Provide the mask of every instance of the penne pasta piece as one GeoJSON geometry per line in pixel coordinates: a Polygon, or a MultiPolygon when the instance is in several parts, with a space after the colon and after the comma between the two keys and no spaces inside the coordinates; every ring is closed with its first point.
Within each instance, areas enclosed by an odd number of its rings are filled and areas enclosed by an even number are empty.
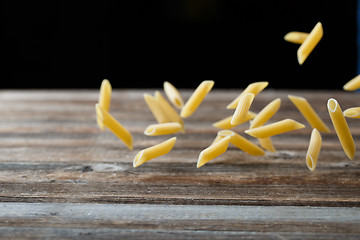
{"type": "Polygon", "coordinates": [[[357,76],[348,82],[343,86],[343,89],[347,91],[354,91],[360,89],[360,75],[357,76]]]}
{"type": "Polygon", "coordinates": [[[360,118],[360,107],[354,107],[352,108],[346,109],[343,113],[344,116],[350,118],[360,118]]]}
{"type": "Polygon", "coordinates": [[[257,155],[255,156],[263,155],[266,153],[259,147],[255,144],[238,134],[230,130],[223,130],[218,132],[218,136],[226,137],[229,136],[230,138],[230,143],[234,145],[240,149],[241,150],[251,155],[257,155]]]}
{"type": "Polygon", "coordinates": [[[238,105],[231,120],[231,124],[233,125],[237,125],[244,121],[246,119],[247,115],[252,103],[255,96],[253,93],[246,93],[248,94],[244,94],[239,100],[238,105]]]}
{"type": "Polygon", "coordinates": [[[131,150],[133,149],[133,140],[132,136],[128,130],[124,127],[114,118],[98,104],[95,105],[98,119],[110,130],[119,138],[124,142],[127,147],[131,150]]]}
{"type": "Polygon", "coordinates": [[[281,99],[279,97],[271,102],[266,106],[256,115],[252,121],[250,121],[250,129],[253,128],[255,128],[261,126],[267,122],[278,110],[280,107],[281,103],[281,99]]]}
{"type": "Polygon", "coordinates": [[[332,98],[330,98],[327,103],[327,107],[329,112],[330,117],[338,137],[342,147],[345,153],[351,161],[354,157],[356,150],[355,144],[347,123],[344,117],[341,109],[340,106],[336,100],[332,98]]]}
{"type": "Polygon", "coordinates": [[[268,86],[268,82],[255,82],[250,84],[249,84],[238,97],[231,102],[226,108],[229,109],[236,109],[238,105],[239,99],[244,95],[248,93],[253,93],[255,96],[268,86]]]}
{"type": "MultiPolygon", "coordinates": [[[[106,79],[104,79],[101,84],[100,90],[98,103],[105,111],[109,111],[111,99],[112,88],[110,82],[106,79]]],[[[101,120],[98,117],[97,119],[97,123],[100,129],[104,131],[105,127],[101,120]]]]}
{"type": "Polygon", "coordinates": [[[229,144],[230,138],[230,136],[228,136],[221,139],[215,143],[211,145],[207,148],[202,151],[199,156],[197,164],[197,168],[199,168],[211,160],[215,158],[224,153],[227,149],[229,144]]]}
{"type": "Polygon", "coordinates": [[[155,98],[158,102],[164,113],[167,117],[170,122],[178,122],[181,126],[181,131],[184,132],[184,125],[183,121],[178,113],[168,102],[159,91],[156,91],[155,94],[155,98]]]}
{"type": "Polygon", "coordinates": [[[302,43],[297,52],[297,56],[299,64],[302,65],[307,58],[319,42],[321,39],[323,35],[323,30],[321,22],[318,22],[303,43],[302,43]]]}
{"type": "Polygon", "coordinates": [[[322,143],[322,139],[319,131],[315,128],[314,128],[311,134],[309,145],[306,156],[306,163],[308,168],[312,171],[314,171],[316,167],[317,161],[320,151],[322,143]]]}
{"type": "Polygon", "coordinates": [[[291,95],[288,95],[288,97],[291,101],[296,107],[311,126],[312,128],[316,128],[318,131],[323,132],[329,133],[331,131],[330,130],[314,110],[305,98],[291,95]]]}
{"type": "Polygon", "coordinates": [[[213,126],[222,129],[230,129],[235,127],[246,122],[247,122],[252,119],[256,116],[256,113],[252,112],[253,111],[248,111],[247,115],[242,122],[240,122],[236,125],[232,125],[231,122],[233,115],[230,116],[214,123],[213,126]]]}
{"type": "Polygon", "coordinates": [[[245,129],[245,133],[257,138],[265,138],[291,131],[304,128],[305,126],[302,124],[294,120],[290,119],[285,119],[274,123],[259,127],[246,130],[245,129]]]}
{"type": "Polygon", "coordinates": [[[194,113],[206,96],[210,91],[214,85],[214,81],[208,80],[207,81],[203,81],[197,88],[191,96],[183,107],[180,114],[181,117],[186,118],[190,116],[194,113]]]}
{"type": "Polygon", "coordinates": [[[157,144],[153,146],[140,151],[136,155],[133,161],[133,167],[135,168],[150,160],[155,158],[166,154],[170,152],[174,145],[176,141],[176,137],[173,137],[161,143],[157,144]]]}
{"type": "Polygon", "coordinates": [[[169,122],[171,123],[166,123],[154,124],[150,125],[145,129],[144,134],[150,136],[155,136],[162,135],[173,134],[178,132],[182,129],[182,125],[180,123],[174,122],[169,122]]]}
{"type": "Polygon", "coordinates": [[[227,136],[231,137],[236,134],[234,133],[236,132],[234,132],[231,130],[222,130],[218,132],[216,137],[213,141],[211,145],[217,142],[225,137],[229,137],[227,136]]]}
{"type": "Polygon", "coordinates": [[[184,103],[182,98],[180,94],[176,88],[169,82],[165,81],[163,85],[164,91],[166,95],[169,100],[176,108],[180,109],[183,107],[184,103]]]}
{"type": "Polygon", "coordinates": [[[167,115],[159,103],[156,99],[156,98],[148,94],[144,94],[144,98],[147,104],[153,115],[156,119],[158,123],[162,123],[171,122],[167,115]]]}
{"type": "Polygon", "coordinates": [[[309,33],[293,31],[288,33],[284,36],[284,40],[285,40],[292,43],[298,44],[302,44],[305,40],[308,37],[309,33]]]}
{"type": "Polygon", "coordinates": [[[276,152],[276,150],[274,146],[273,145],[272,141],[270,137],[266,137],[268,138],[258,138],[258,140],[260,144],[260,146],[266,150],[270,151],[271,152],[276,152]]]}

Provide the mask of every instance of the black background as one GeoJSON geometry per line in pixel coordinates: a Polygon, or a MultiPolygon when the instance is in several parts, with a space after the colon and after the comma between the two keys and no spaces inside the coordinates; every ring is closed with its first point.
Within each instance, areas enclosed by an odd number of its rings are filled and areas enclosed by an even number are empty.
{"type": "Polygon", "coordinates": [[[253,81],[269,81],[272,88],[339,88],[356,75],[356,60],[357,56],[356,39],[356,1],[278,1],[176,0],[84,1],[14,1],[6,0],[2,5],[3,42],[1,81],[2,88],[99,88],[102,79],[108,78],[114,88],[162,87],[163,81],[169,81],[177,87],[186,88],[195,88],[202,80],[213,79],[217,88],[242,88],[253,81]],[[324,37],[302,66],[297,63],[296,53],[299,45],[286,42],[282,39],[288,31],[299,31],[310,32],[318,21],[322,22],[324,30],[324,37]]]}

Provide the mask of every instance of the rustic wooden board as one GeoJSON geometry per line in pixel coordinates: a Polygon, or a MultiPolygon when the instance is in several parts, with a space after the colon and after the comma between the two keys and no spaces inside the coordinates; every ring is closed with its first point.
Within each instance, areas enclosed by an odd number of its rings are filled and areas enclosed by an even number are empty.
{"type": "MultiPolygon", "coordinates": [[[[209,94],[196,113],[185,121],[186,134],[176,134],[178,139],[173,150],[169,154],[150,161],[136,169],[132,168],[132,160],[138,151],[169,138],[169,136],[148,137],[143,134],[146,126],[156,122],[141,96],[145,93],[153,93],[156,89],[144,90],[114,90],[110,113],[131,131],[134,138],[134,151],[129,151],[121,141],[108,131],[102,132],[96,126],[94,105],[97,101],[98,92],[93,90],[0,91],[0,195],[1,209],[20,209],[15,215],[0,214],[0,234],[5,238],[13,236],[14,238],[37,237],[51,238],[60,236],[94,238],[122,236],[164,238],[225,238],[233,236],[253,239],[300,239],[322,238],[329,239],[360,237],[360,156],[358,152],[352,161],[347,159],[334,132],[326,107],[327,100],[332,97],[338,100],[343,110],[349,107],[359,106],[360,94],[340,91],[280,91],[269,89],[257,95],[251,109],[256,112],[278,96],[282,99],[282,106],[271,121],[292,118],[305,124],[307,128],[272,137],[277,152],[255,157],[248,155],[232,146],[225,153],[199,169],[195,168],[198,154],[211,143],[219,129],[212,127],[212,123],[232,114],[234,110],[226,110],[226,105],[239,94],[241,90],[214,90],[209,94]],[[310,172],[305,165],[305,155],[312,130],[297,110],[287,98],[288,94],[306,97],[332,130],[331,134],[323,134],[323,146],[315,172],[310,172]],[[171,219],[158,220],[154,215],[148,220],[123,218],[121,224],[111,217],[112,210],[117,211],[124,208],[151,212],[155,208],[163,209],[152,214],[164,214],[166,209],[187,209],[187,214],[177,210],[171,219]],[[211,210],[245,212],[234,219],[218,219],[216,214],[210,219],[202,218],[192,219],[189,213],[199,214],[203,207],[204,215],[211,210]],[[49,209],[56,213],[56,209],[84,209],[75,215],[67,214],[65,218],[50,214],[39,218],[31,215],[31,210],[36,206],[35,212],[49,209]],[[87,208],[97,212],[106,207],[109,216],[101,215],[97,218],[86,217],[87,208]],[[264,219],[243,220],[244,215],[251,218],[253,209],[257,209],[260,217],[264,212],[264,219]],[[280,211],[293,212],[283,219],[277,219],[275,214],[280,211]],[[306,212],[317,211],[321,208],[318,220],[313,214],[306,220],[306,212]],[[354,215],[342,214],[351,211],[354,215]]],[[[356,119],[347,119],[356,144],[360,151],[360,121],[356,119]]],[[[249,125],[245,124],[234,129],[241,134],[249,125]]],[[[183,89],[182,94],[186,100],[191,92],[183,89]]],[[[244,135],[249,139],[256,142],[254,138],[244,135]]]]}

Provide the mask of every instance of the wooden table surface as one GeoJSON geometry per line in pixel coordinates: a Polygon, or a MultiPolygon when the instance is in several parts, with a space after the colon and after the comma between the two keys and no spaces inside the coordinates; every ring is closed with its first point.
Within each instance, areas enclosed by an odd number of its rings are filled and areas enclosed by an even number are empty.
{"type": "MultiPolygon", "coordinates": [[[[148,125],[156,123],[143,98],[144,93],[153,94],[156,89],[138,90],[114,90],[113,92],[110,113],[132,133],[134,140],[134,151],[129,151],[124,144],[109,131],[100,131],[96,124],[94,104],[98,101],[98,90],[31,90],[17,91],[3,90],[0,94],[0,238],[7,239],[71,238],[97,239],[125,237],[152,239],[209,239],[245,238],[253,239],[360,239],[360,153],[356,154],[354,160],[348,160],[334,132],[326,107],[327,100],[332,97],[338,100],[343,110],[350,107],[360,106],[360,94],[341,91],[323,91],[265,90],[255,98],[251,110],[257,112],[272,100],[278,97],[282,99],[281,109],[270,121],[292,118],[305,124],[307,128],[272,137],[277,153],[267,152],[265,156],[251,156],[232,146],[223,154],[197,170],[196,164],[199,153],[212,142],[218,130],[212,126],[214,122],[232,114],[234,110],[227,110],[226,105],[239,94],[242,90],[212,90],[193,116],[185,119],[186,134],[179,133],[174,148],[169,154],[150,161],[135,169],[131,164],[137,152],[173,136],[146,136],[142,133],[148,125]],[[315,172],[308,171],[304,161],[312,129],[288,98],[289,93],[307,98],[331,130],[331,134],[323,134],[323,144],[315,172]]],[[[356,144],[360,151],[360,119],[347,119],[356,144]]],[[[242,133],[248,128],[248,123],[233,129],[256,143],[256,139],[242,133]]],[[[191,90],[180,90],[185,100],[190,96],[191,90]]]]}

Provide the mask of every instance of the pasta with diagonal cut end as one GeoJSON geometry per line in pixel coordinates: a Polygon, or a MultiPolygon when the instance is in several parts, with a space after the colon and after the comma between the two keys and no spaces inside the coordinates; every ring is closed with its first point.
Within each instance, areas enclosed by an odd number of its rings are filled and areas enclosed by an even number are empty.
{"type": "Polygon", "coordinates": [[[253,93],[246,93],[248,94],[244,94],[239,100],[238,105],[231,120],[231,124],[233,125],[237,125],[244,121],[246,119],[247,115],[252,103],[255,96],[253,93]]]}
{"type": "Polygon", "coordinates": [[[183,107],[180,113],[180,116],[184,118],[190,117],[196,110],[202,102],[206,96],[211,90],[214,84],[214,81],[210,80],[206,80],[201,83],[193,93],[187,101],[183,107]]]}
{"type": "Polygon", "coordinates": [[[360,118],[360,107],[354,107],[352,108],[346,109],[343,113],[344,116],[350,118],[360,118]]]}
{"type": "Polygon", "coordinates": [[[288,33],[284,36],[284,40],[285,40],[292,43],[298,44],[302,44],[305,40],[308,37],[309,33],[294,31],[288,33]]]}
{"type": "Polygon", "coordinates": [[[170,152],[174,146],[176,141],[176,137],[173,137],[161,143],[157,144],[153,146],[140,151],[136,155],[133,161],[133,167],[135,168],[150,160],[166,154],[170,152]]]}
{"type": "Polygon", "coordinates": [[[294,120],[290,119],[285,119],[274,123],[259,127],[246,130],[245,129],[245,133],[257,138],[265,138],[280,134],[291,131],[303,128],[305,127],[304,125],[294,120]]]}
{"type": "MultiPolygon", "coordinates": [[[[104,79],[101,84],[100,90],[98,103],[105,111],[109,111],[110,107],[111,99],[112,88],[110,82],[106,79],[104,79]]],[[[101,120],[98,117],[97,119],[97,123],[100,129],[104,131],[105,127],[101,120]]]]}
{"type": "Polygon", "coordinates": [[[320,133],[317,129],[313,129],[312,133],[311,134],[309,145],[306,156],[306,163],[308,168],[312,171],[314,171],[316,167],[317,161],[320,151],[322,143],[322,139],[320,133]]]}
{"type": "Polygon", "coordinates": [[[252,112],[253,111],[248,111],[247,116],[241,121],[236,125],[232,125],[231,122],[233,115],[230,116],[218,121],[213,124],[213,126],[222,129],[230,129],[240,125],[247,122],[252,119],[256,116],[256,113],[252,112]]]}
{"type": "Polygon", "coordinates": [[[356,76],[356,77],[352,79],[343,86],[343,89],[347,91],[355,91],[359,89],[360,89],[360,75],[356,76]]]}
{"type": "Polygon", "coordinates": [[[250,120],[250,128],[255,128],[261,126],[267,122],[278,110],[280,107],[281,103],[281,99],[279,98],[277,98],[264,107],[254,118],[251,122],[250,120]]]}
{"type": "Polygon", "coordinates": [[[244,95],[248,93],[253,93],[255,96],[265,89],[268,85],[268,82],[256,82],[249,84],[238,97],[233,100],[230,104],[228,104],[226,108],[229,109],[236,109],[238,105],[239,99],[244,95]]]}
{"type": "Polygon", "coordinates": [[[169,82],[165,81],[163,85],[164,91],[166,95],[169,100],[176,108],[180,109],[183,107],[184,103],[182,98],[178,90],[169,82]]]}
{"type": "Polygon", "coordinates": [[[330,117],[342,147],[345,153],[351,161],[354,157],[356,150],[355,144],[347,123],[344,117],[341,109],[339,104],[338,103],[336,99],[330,98],[327,103],[327,106],[330,117]]]}
{"type": "Polygon", "coordinates": [[[319,42],[321,39],[323,35],[323,30],[321,22],[318,22],[303,43],[302,43],[297,52],[297,56],[299,64],[302,65],[307,58],[319,42]]]}
{"type": "Polygon", "coordinates": [[[311,126],[312,128],[316,128],[318,131],[325,132],[330,132],[330,130],[314,110],[305,98],[291,95],[288,95],[288,97],[304,117],[311,126]]]}
{"type": "Polygon", "coordinates": [[[144,134],[149,136],[153,136],[164,135],[173,134],[178,132],[182,129],[182,125],[180,123],[174,122],[169,122],[171,123],[166,123],[154,124],[150,125],[145,129],[144,134]]]}
{"type": "Polygon", "coordinates": [[[128,130],[124,127],[112,116],[98,104],[95,105],[96,108],[97,118],[110,130],[120,139],[124,142],[127,147],[131,150],[133,149],[133,140],[132,136],[128,130]]]}
{"type": "Polygon", "coordinates": [[[229,144],[230,138],[230,136],[227,136],[210,145],[210,146],[202,151],[199,156],[197,164],[197,168],[199,168],[211,160],[215,158],[224,153],[227,149],[229,144]]]}

